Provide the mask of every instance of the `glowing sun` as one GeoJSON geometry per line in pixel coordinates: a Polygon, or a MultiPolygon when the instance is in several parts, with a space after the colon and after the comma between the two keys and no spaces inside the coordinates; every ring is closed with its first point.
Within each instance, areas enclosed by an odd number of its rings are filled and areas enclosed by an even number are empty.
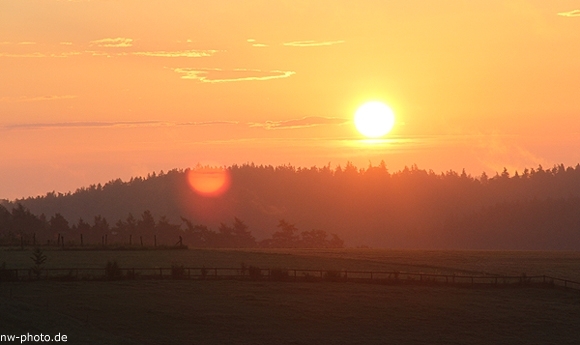
{"type": "Polygon", "coordinates": [[[383,103],[376,101],[368,102],[359,107],[355,113],[354,120],[355,125],[358,131],[365,136],[371,138],[377,138],[383,136],[391,131],[395,122],[395,118],[393,110],[383,103]]]}
{"type": "Polygon", "coordinates": [[[187,171],[187,176],[188,182],[191,188],[200,195],[208,197],[218,197],[227,191],[230,185],[231,180],[228,171],[222,168],[208,167],[199,167],[187,171]]]}

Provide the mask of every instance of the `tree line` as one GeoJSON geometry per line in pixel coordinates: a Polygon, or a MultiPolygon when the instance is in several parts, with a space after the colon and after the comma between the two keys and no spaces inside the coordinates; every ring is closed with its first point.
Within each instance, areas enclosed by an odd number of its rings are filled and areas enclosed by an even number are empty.
{"type": "MultiPolygon", "coordinates": [[[[188,227],[181,216],[195,224],[204,224],[218,233],[223,219],[242,218],[258,242],[272,240],[273,226],[281,219],[291,219],[302,229],[321,229],[336,234],[350,246],[368,246],[392,248],[515,249],[580,249],[580,230],[575,220],[580,210],[575,198],[580,198],[580,165],[566,167],[562,164],[547,168],[540,166],[513,172],[504,169],[494,174],[471,175],[464,171],[435,172],[412,166],[394,172],[389,170],[385,162],[360,168],[350,164],[334,167],[329,166],[304,168],[287,165],[278,166],[247,164],[230,166],[225,169],[231,178],[231,188],[219,198],[209,198],[198,195],[188,186],[187,175],[189,169],[155,173],[125,181],[119,179],[82,188],[70,193],[49,193],[43,196],[26,198],[3,203],[7,209],[21,204],[35,214],[60,214],[70,222],[83,218],[92,220],[97,213],[108,219],[121,219],[129,224],[127,214],[139,215],[147,209],[159,222],[164,214],[167,224],[179,224],[183,231],[188,227]]],[[[316,234],[298,234],[300,243],[307,243],[316,234]]],[[[211,235],[199,234],[201,243],[212,243],[211,235]]]]}
{"type": "Polygon", "coordinates": [[[20,203],[9,212],[4,206],[0,206],[0,245],[11,246],[32,246],[47,245],[67,247],[92,246],[113,246],[184,247],[188,246],[206,248],[252,248],[256,247],[279,248],[343,248],[344,242],[336,234],[330,235],[323,230],[299,231],[295,225],[283,220],[279,220],[278,229],[272,234],[272,238],[257,241],[244,221],[236,217],[231,225],[221,223],[216,232],[205,225],[195,224],[185,217],[181,217],[181,224],[173,224],[164,215],[157,220],[148,209],[136,218],[130,212],[126,218],[118,220],[114,225],[110,224],[105,217],[98,215],[93,218],[92,224],[81,218],[71,225],[59,212],[48,218],[43,214],[37,217],[20,203]]]}

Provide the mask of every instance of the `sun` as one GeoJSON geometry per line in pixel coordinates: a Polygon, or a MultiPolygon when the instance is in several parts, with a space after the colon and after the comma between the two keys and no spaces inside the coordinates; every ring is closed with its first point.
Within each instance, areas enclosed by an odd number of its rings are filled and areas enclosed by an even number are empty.
{"type": "Polygon", "coordinates": [[[207,197],[218,197],[227,191],[231,182],[230,176],[227,170],[217,167],[208,167],[210,166],[202,167],[201,166],[187,171],[187,177],[190,187],[199,195],[207,197]]]}
{"type": "Polygon", "coordinates": [[[381,137],[390,132],[393,127],[395,122],[395,118],[393,110],[384,103],[377,101],[372,101],[364,104],[357,109],[354,118],[355,125],[358,131],[365,136],[371,138],[376,138],[381,137]]]}

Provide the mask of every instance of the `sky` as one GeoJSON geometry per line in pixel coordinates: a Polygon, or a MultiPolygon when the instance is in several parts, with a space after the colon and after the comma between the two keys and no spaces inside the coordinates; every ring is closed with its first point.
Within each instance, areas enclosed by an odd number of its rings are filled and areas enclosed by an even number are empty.
{"type": "Polygon", "coordinates": [[[204,164],[223,166],[248,163],[304,167],[354,164],[361,168],[385,162],[391,172],[416,164],[419,168],[439,172],[464,169],[473,176],[535,167],[580,164],[580,3],[576,1],[515,0],[461,1],[286,0],[214,1],[164,0],[1,0],[0,5],[0,199],[12,199],[75,190],[82,186],[204,164]],[[353,127],[355,109],[367,101],[383,101],[395,111],[396,121],[393,131],[379,140],[367,140],[353,127]]]}

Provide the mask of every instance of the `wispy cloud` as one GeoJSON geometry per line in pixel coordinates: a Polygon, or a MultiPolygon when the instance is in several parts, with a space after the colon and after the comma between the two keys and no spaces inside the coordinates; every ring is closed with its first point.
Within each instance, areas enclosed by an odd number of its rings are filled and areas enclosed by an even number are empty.
{"type": "Polygon", "coordinates": [[[253,47],[268,47],[269,45],[262,43],[257,43],[255,39],[247,39],[247,42],[251,43],[253,47]]]}
{"type": "Polygon", "coordinates": [[[307,40],[305,41],[298,41],[283,43],[284,46],[301,47],[308,47],[323,46],[327,46],[339,44],[346,42],[344,40],[330,41],[321,41],[307,40]]]}
{"type": "Polygon", "coordinates": [[[107,128],[120,127],[124,128],[129,127],[166,127],[175,126],[179,127],[184,126],[203,126],[226,125],[236,125],[240,122],[232,121],[216,121],[194,122],[185,122],[181,123],[162,121],[126,121],[108,122],[87,121],[83,122],[67,122],[45,123],[25,123],[5,125],[2,129],[7,130],[14,130],[18,129],[25,130],[56,129],[79,128],[107,128]]]}
{"type": "Polygon", "coordinates": [[[557,14],[560,16],[571,17],[580,17],[580,10],[577,9],[572,11],[567,12],[563,12],[557,14]]]}
{"type": "Polygon", "coordinates": [[[341,125],[349,122],[349,120],[343,118],[327,117],[306,117],[299,119],[295,119],[283,121],[268,121],[261,123],[250,123],[250,127],[261,127],[269,130],[278,129],[291,129],[311,127],[325,125],[341,125]]]}
{"type": "Polygon", "coordinates": [[[34,45],[38,43],[30,41],[14,42],[6,41],[2,41],[1,43],[0,41],[0,45],[34,45]]]}
{"type": "Polygon", "coordinates": [[[91,41],[91,45],[94,45],[100,47],[112,47],[116,48],[121,47],[131,47],[132,45],[133,39],[129,38],[118,37],[116,38],[107,38],[91,41]]]}
{"type": "Polygon", "coordinates": [[[202,126],[221,125],[236,125],[240,123],[237,121],[206,121],[204,122],[190,122],[178,123],[175,125],[180,126],[202,126]]]}
{"type": "Polygon", "coordinates": [[[56,58],[66,58],[71,56],[75,56],[83,54],[82,52],[70,52],[56,53],[52,53],[46,54],[48,53],[33,52],[35,53],[0,53],[0,57],[19,58],[45,58],[49,57],[56,58]]]}
{"type": "Polygon", "coordinates": [[[69,122],[47,123],[34,123],[12,124],[4,126],[4,129],[46,129],[69,128],[79,128],[102,127],[121,127],[154,126],[165,125],[165,122],[153,121],[139,121],[135,122],[69,122]]]}
{"type": "Polygon", "coordinates": [[[158,51],[142,52],[138,52],[128,53],[128,54],[141,56],[158,57],[186,57],[190,58],[209,57],[220,51],[216,50],[185,50],[183,51],[158,51]]]}
{"type": "Polygon", "coordinates": [[[48,55],[43,53],[37,52],[33,53],[0,53],[0,57],[20,58],[43,58],[48,56],[48,55]]]}
{"type": "Polygon", "coordinates": [[[191,79],[206,83],[218,83],[244,81],[260,81],[285,78],[290,77],[296,73],[293,71],[285,71],[277,70],[265,71],[254,69],[232,69],[232,70],[216,69],[175,68],[174,71],[182,75],[181,79],[191,79]]]}
{"type": "Polygon", "coordinates": [[[22,97],[2,97],[0,98],[0,102],[9,103],[33,102],[46,101],[60,100],[67,99],[72,99],[77,98],[77,96],[71,95],[49,95],[47,96],[42,96],[28,97],[24,96],[22,97]]]}

